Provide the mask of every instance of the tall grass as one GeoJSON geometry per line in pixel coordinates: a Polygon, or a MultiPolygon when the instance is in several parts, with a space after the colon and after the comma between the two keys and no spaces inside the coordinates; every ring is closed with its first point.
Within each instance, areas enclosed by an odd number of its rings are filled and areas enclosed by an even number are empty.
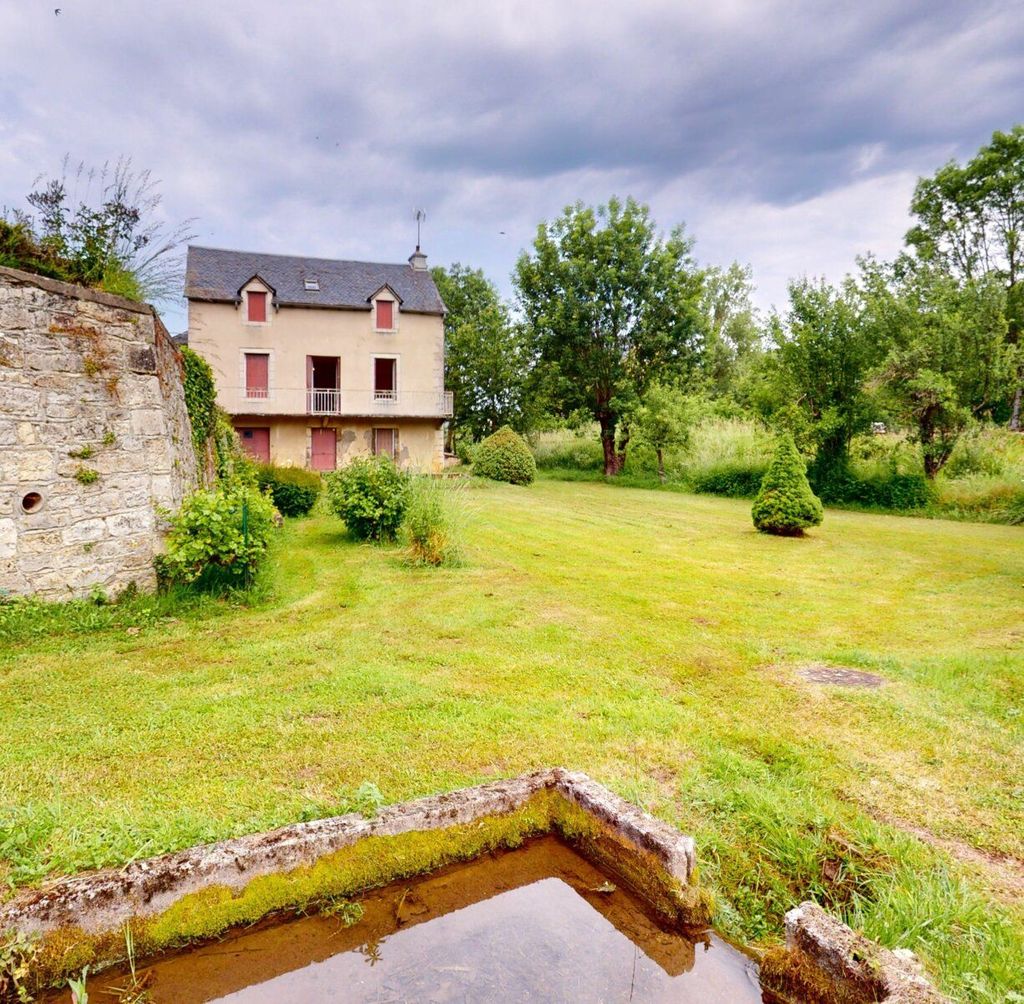
{"type": "MultiPolygon", "coordinates": [[[[920,448],[903,434],[861,435],[852,443],[850,468],[842,478],[815,487],[829,504],[850,508],[913,513],[917,515],[1017,525],[1024,524],[1024,437],[1002,428],[979,426],[963,436],[946,468],[932,484],[923,477],[920,448]]],[[[756,492],[772,454],[773,436],[763,425],[745,418],[707,418],[693,428],[686,449],[670,451],[666,458],[667,484],[659,485],[653,451],[640,442],[632,442],[624,473],[614,480],[625,486],[655,487],[735,497],[752,497],[756,492]]],[[[534,446],[538,467],[546,476],[563,480],[594,480],[602,477],[603,459],[596,425],[575,431],[561,430],[541,433],[534,446]]]]}
{"type": "Polygon", "coordinates": [[[417,565],[454,566],[461,564],[463,557],[462,533],[467,511],[462,495],[462,484],[452,479],[437,479],[427,476],[414,478],[400,534],[402,540],[405,544],[410,562],[417,565]]]}

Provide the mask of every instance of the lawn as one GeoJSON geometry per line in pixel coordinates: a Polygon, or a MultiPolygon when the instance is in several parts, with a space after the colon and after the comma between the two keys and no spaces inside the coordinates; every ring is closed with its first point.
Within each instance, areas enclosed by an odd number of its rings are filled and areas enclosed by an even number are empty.
{"type": "Polygon", "coordinates": [[[811,895],[884,944],[914,947],[946,990],[965,1000],[1008,1001],[1024,990],[1024,532],[1017,528],[835,512],[804,541],[756,535],[746,503],[712,497],[546,481],[527,489],[477,484],[469,490],[468,561],[461,569],[411,569],[394,549],[353,544],[331,517],[289,522],[277,542],[264,597],[249,605],[209,601],[180,608],[145,598],[68,621],[62,633],[8,637],[0,656],[0,878],[19,884],[335,812],[362,781],[372,780],[390,802],[555,764],[580,769],[697,837],[702,881],[716,893],[720,929],[748,945],[778,939],[784,910],[811,895]],[[834,688],[803,681],[798,668],[817,662],[866,669],[886,679],[879,689],[834,688]]]}

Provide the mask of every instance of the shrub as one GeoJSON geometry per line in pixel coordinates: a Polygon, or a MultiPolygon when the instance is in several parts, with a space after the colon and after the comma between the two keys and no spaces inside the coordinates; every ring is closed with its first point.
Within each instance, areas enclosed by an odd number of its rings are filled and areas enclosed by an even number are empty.
{"type": "Polygon", "coordinates": [[[477,444],[468,439],[458,439],[455,445],[455,453],[460,463],[471,465],[474,460],[477,447],[477,444]]]}
{"type": "Polygon", "coordinates": [[[250,485],[228,484],[211,489],[200,489],[186,498],[177,514],[172,517],[165,553],[157,558],[158,575],[165,584],[195,584],[205,587],[248,585],[267,551],[274,515],[270,499],[250,485]]]}
{"type": "Polygon", "coordinates": [[[532,453],[524,439],[506,425],[481,442],[477,449],[472,473],[495,480],[520,485],[527,485],[533,482],[536,476],[537,465],[532,453]]]}
{"type": "Polygon", "coordinates": [[[396,468],[392,461],[386,455],[356,459],[340,470],[327,474],[324,479],[328,501],[332,509],[345,523],[350,533],[358,539],[383,540],[395,539],[409,499],[409,476],[396,468]]]}
{"type": "Polygon", "coordinates": [[[697,471],[690,475],[690,484],[695,492],[738,498],[753,498],[758,492],[767,470],[767,464],[739,461],[732,461],[722,463],[697,471]]]}
{"type": "Polygon", "coordinates": [[[415,564],[438,566],[458,564],[461,560],[461,516],[455,495],[458,489],[439,480],[424,476],[412,480],[408,504],[402,526],[402,538],[408,547],[410,560],[415,564]]]}
{"type": "Polygon", "coordinates": [[[320,492],[322,484],[320,476],[316,473],[302,468],[277,466],[270,464],[262,464],[257,467],[256,474],[257,484],[261,490],[269,492],[275,506],[283,516],[295,517],[307,515],[314,505],[320,492]]]}
{"type": "Polygon", "coordinates": [[[934,499],[934,490],[924,474],[887,472],[862,475],[847,468],[831,470],[814,478],[813,489],[824,502],[849,503],[898,511],[916,510],[927,507],[934,499]]]}
{"type": "Polygon", "coordinates": [[[561,431],[543,434],[534,453],[537,467],[543,469],[603,472],[604,464],[602,447],[598,440],[596,431],[588,430],[589,434],[585,436],[570,434],[561,431]]]}
{"type": "Polygon", "coordinates": [[[762,532],[786,536],[801,536],[805,528],[821,524],[823,517],[822,503],[812,492],[806,476],[806,465],[797,451],[791,435],[785,434],[781,438],[752,507],[752,516],[755,527],[762,532]]]}

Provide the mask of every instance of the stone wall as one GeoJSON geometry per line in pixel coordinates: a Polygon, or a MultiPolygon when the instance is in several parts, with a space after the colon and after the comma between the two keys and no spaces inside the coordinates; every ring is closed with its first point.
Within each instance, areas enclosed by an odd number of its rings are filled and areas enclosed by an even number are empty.
{"type": "Polygon", "coordinates": [[[153,559],[160,549],[162,536],[157,507],[175,509],[198,479],[184,399],[181,357],[153,308],[107,294],[0,267],[0,593],[34,594],[51,599],[81,597],[98,588],[113,596],[134,582],[140,589],[155,586],[153,559]]]}

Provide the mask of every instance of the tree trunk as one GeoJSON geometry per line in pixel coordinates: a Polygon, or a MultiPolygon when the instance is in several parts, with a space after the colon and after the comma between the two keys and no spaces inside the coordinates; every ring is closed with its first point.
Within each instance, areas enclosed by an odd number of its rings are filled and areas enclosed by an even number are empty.
{"type": "Polygon", "coordinates": [[[1024,396],[1024,384],[1018,383],[1015,391],[1009,424],[1009,428],[1014,431],[1021,431],[1021,422],[1022,396],[1024,396]]]}
{"type": "Polygon", "coordinates": [[[658,474],[660,482],[664,483],[666,479],[665,472],[663,454],[663,449],[659,446],[656,450],[658,466],[658,474]]]}
{"type": "Polygon", "coordinates": [[[598,416],[600,427],[604,461],[604,475],[608,477],[617,474],[617,458],[615,448],[615,433],[616,421],[614,416],[606,412],[601,412],[598,416]]]}
{"type": "Polygon", "coordinates": [[[628,424],[624,423],[620,427],[619,431],[618,444],[615,455],[616,468],[615,473],[620,474],[624,468],[630,436],[630,430],[628,424]]]}

